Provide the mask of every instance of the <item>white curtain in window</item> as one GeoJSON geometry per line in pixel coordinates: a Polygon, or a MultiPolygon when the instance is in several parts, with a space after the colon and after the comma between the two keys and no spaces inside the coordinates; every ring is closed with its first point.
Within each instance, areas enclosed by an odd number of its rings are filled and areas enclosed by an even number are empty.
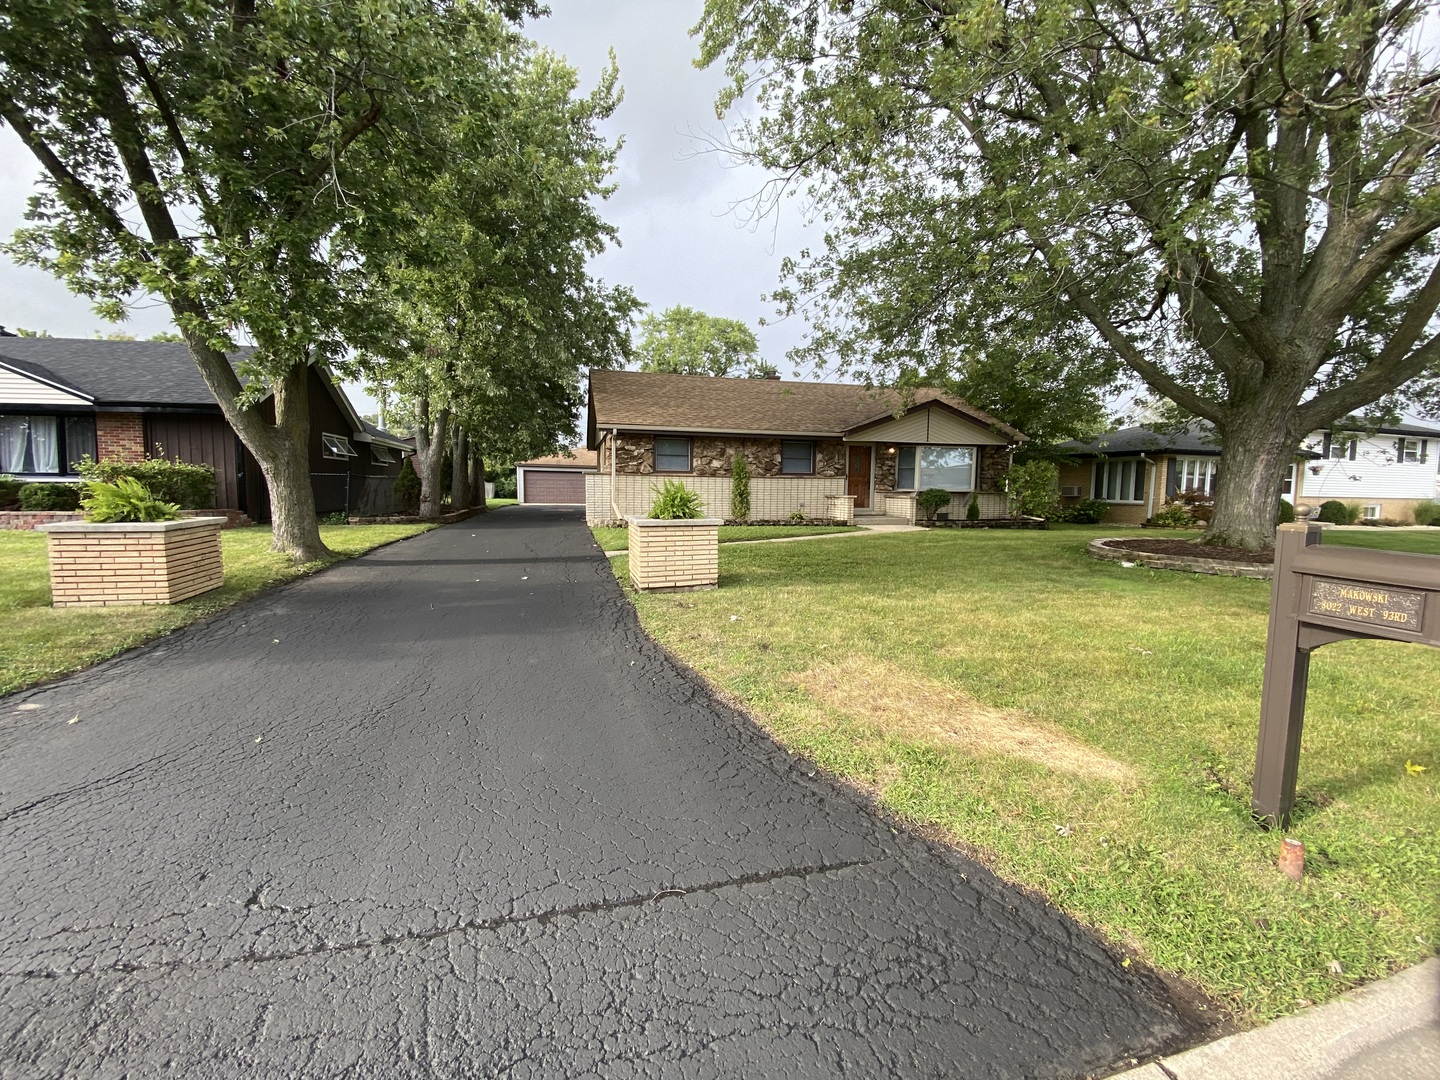
{"type": "Polygon", "coordinates": [[[33,416],[29,418],[32,469],[36,473],[55,474],[59,472],[59,461],[56,417],[33,416]]]}
{"type": "Polygon", "coordinates": [[[24,466],[28,436],[28,418],[23,416],[0,416],[0,472],[14,474],[24,471],[24,466]]]}

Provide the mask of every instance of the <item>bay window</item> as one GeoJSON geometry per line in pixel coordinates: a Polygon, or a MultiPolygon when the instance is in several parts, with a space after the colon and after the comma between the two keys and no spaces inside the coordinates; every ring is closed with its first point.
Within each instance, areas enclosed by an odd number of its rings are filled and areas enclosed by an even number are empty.
{"type": "Polygon", "coordinates": [[[1176,473],[1174,488],[1177,492],[1199,494],[1210,498],[1214,498],[1218,459],[1209,457],[1199,458],[1174,458],[1176,473]]]}

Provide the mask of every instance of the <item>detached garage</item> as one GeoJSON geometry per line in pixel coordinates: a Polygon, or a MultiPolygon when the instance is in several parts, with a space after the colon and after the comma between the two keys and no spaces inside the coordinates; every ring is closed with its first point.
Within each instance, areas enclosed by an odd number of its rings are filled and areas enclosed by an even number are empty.
{"type": "Polygon", "coordinates": [[[562,454],[538,458],[517,464],[517,497],[520,503],[585,504],[585,477],[598,471],[596,451],[579,448],[562,454]]]}

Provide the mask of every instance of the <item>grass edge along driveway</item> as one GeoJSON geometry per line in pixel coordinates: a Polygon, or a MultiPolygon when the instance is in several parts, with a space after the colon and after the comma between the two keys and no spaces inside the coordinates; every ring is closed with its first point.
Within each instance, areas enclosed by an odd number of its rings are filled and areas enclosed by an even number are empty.
{"type": "Polygon", "coordinates": [[[1248,1022],[1292,1012],[1434,954],[1440,928],[1440,651],[1389,642],[1349,642],[1317,651],[1312,668],[1295,835],[1309,850],[1306,879],[1296,886],[1274,869],[1280,836],[1254,827],[1248,812],[1270,583],[1123,567],[1086,558],[1083,545],[1106,528],[1063,527],[1048,532],[948,531],[873,537],[865,544],[785,544],[724,547],[717,591],[634,597],[646,630],[726,693],[738,699],[783,744],[832,773],[869,790],[889,809],[966,847],[1008,879],[1034,889],[1142,961],[1192,981],[1248,1022]]]}
{"type": "Polygon", "coordinates": [[[271,531],[266,525],[224,530],[221,536],[226,581],[222,588],[174,605],[53,608],[50,600],[46,535],[31,531],[0,531],[0,615],[6,630],[0,637],[0,695],[8,694],[91,665],[242,601],[265,589],[317,571],[339,561],[429,530],[433,524],[321,526],[322,539],[340,558],[297,566],[286,556],[270,551],[271,531]]]}

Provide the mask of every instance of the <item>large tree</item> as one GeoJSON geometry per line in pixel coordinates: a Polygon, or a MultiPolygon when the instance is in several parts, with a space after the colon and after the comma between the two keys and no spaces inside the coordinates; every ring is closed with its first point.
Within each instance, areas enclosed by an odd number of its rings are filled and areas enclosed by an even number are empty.
{"type": "Polygon", "coordinates": [[[0,120],[15,131],[43,167],[42,188],[32,201],[31,222],[9,249],[22,260],[51,269],[110,318],[122,318],[126,300],[139,291],[163,297],[226,418],[257,460],[270,490],[275,548],[304,561],[327,555],[318,531],[309,479],[307,373],[311,362],[333,361],[383,330],[368,295],[372,249],[347,233],[375,237],[404,226],[407,185],[458,163],[440,160],[430,129],[457,113],[484,108],[485,73],[506,33],[497,10],[517,18],[529,0],[493,4],[379,0],[356,6],[258,0],[43,0],[15,0],[0,13],[0,120]],[[243,337],[255,346],[238,372],[228,357],[243,337]],[[256,405],[273,394],[273,422],[256,405]]]}
{"type": "Polygon", "coordinates": [[[774,373],[774,368],[760,359],[758,342],[753,331],[741,321],[707,314],[683,305],[675,305],[658,314],[647,314],[639,324],[640,338],[634,350],[640,371],[701,375],[720,377],[732,376],[763,377],[774,373]]]}
{"type": "Polygon", "coordinates": [[[459,156],[485,166],[411,189],[415,226],[385,236],[391,254],[380,277],[389,335],[356,356],[352,368],[372,384],[407,401],[415,419],[421,517],[440,513],[442,461],[448,448],[454,457],[454,495],[466,496],[463,479],[483,455],[523,457],[550,449],[575,430],[581,366],[610,366],[628,353],[628,328],[637,304],[628,288],[610,286],[590,275],[586,263],[615,239],[615,229],[600,216],[598,204],[609,195],[616,149],[601,138],[595,128],[618,104],[617,74],[612,66],[590,94],[577,94],[577,75],[563,60],[530,43],[512,39],[503,57],[504,78],[492,80],[484,123],[460,117],[443,136],[459,156]]]}
{"type": "Polygon", "coordinates": [[[762,110],[740,129],[740,150],[806,190],[829,225],[823,251],[793,262],[782,302],[815,315],[814,349],[887,374],[944,358],[963,366],[966,354],[1083,321],[1093,332],[1089,354],[1108,349],[1153,390],[1217,427],[1224,453],[1208,540],[1256,548],[1270,540],[1280,482],[1303,435],[1412,384],[1440,360],[1435,321],[1440,285],[1433,235],[1439,224],[1440,76],[1420,32],[1435,6],[1406,0],[1231,0],[1137,6],[1118,0],[710,0],[701,24],[703,61],[725,60],[734,82],[721,107],[754,88],[762,110]]]}

